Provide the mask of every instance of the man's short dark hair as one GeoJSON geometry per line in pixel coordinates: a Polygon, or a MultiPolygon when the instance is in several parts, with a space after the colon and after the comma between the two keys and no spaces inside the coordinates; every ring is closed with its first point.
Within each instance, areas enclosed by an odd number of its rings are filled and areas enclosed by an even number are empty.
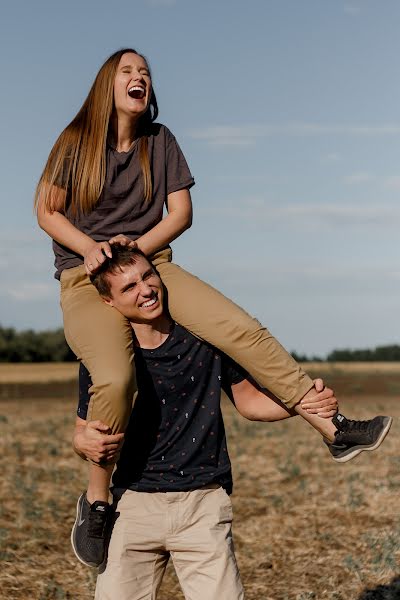
{"type": "Polygon", "coordinates": [[[112,297],[109,276],[118,272],[121,272],[122,268],[129,265],[136,264],[138,258],[141,257],[145,258],[151,266],[151,263],[143,252],[137,248],[133,248],[116,243],[111,245],[112,258],[107,257],[97,272],[90,277],[91,281],[102,297],[108,298],[112,297]]]}

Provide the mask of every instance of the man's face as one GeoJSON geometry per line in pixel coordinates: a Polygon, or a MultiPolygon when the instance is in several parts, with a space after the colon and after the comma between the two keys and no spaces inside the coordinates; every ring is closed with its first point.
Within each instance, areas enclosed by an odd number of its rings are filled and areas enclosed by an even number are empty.
{"type": "Polygon", "coordinates": [[[122,268],[114,274],[108,276],[111,289],[111,297],[103,300],[115,308],[131,321],[134,323],[150,323],[162,315],[163,311],[163,288],[161,280],[150,263],[143,256],[138,256],[135,264],[128,265],[122,268]]]}

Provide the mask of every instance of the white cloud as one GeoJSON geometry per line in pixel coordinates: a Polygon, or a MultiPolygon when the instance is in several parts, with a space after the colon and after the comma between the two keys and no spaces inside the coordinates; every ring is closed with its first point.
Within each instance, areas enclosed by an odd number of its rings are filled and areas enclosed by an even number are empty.
{"type": "Polygon", "coordinates": [[[335,152],[330,152],[332,153],[329,153],[325,156],[321,158],[321,162],[326,163],[331,163],[338,162],[341,158],[340,154],[335,152]]]}
{"type": "Polygon", "coordinates": [[[0,271],[3,278],[9,276],[13,273],[20,278],[35,273],[36,278],[40,274],[44,276],[48,273],[50,278],[54,270],[52,264],[54,260],[51,245],[51,239],[46,235],[41,232],[33,232],[29,230],[22,230],[10,233],[10,231],[0,229],[0,271]]]}
{"type": "Polygon", "coordinates": [[[213,145],[224,145],[245,146],[254,143],[256,137],[262,137],[261,128],[257,128],[256,126],[240,127],[236,126],[215,126],[202,129],[194,129],[189,132],[189,137],[199,140],[205,141],[213,145]]]}
{"type": "MultiPolygon", "coordinates": [[[[302,288],[306,296],[311,288],[317,289],[321,284],[329,285],[329,289],[336,289],[337,293],[342,288],[344,295],[351,290],[360,290],[374,286],[380,286],[386,290],[394,285],[399,289],[399,282],[400,272],[387,268],[371,268],[365,265],[361,263],[347,267],[342,264],[328,264],[311,267],[303,264],[300,269],[297,264],[294,268],[286,264],[274,269],[267,269],[268,281],[265,285],[268,290],[272,281],[279,295],[283,287],[290,288],[300,280],[308,290],[302,288]]],[[[232,275],[236,273],[237,279],[232,281],[238,285],[243,275],[241,271],[232,269],[232,275]]],[[[260,271],[259,265],[255,273],[260,271]]]]}
{"type": "Polygon", "coordinates": [[[366,125],[337,125],[310,123],[292,123],[277,125],[270,125],[261,123],[238,126],[228,125],[218,125],[202,128],[191,129],[186,134],[193,139],[199,140],[217,146],[243,146],[254,144],[258,139],[275,136],[302,137],[331,135],[348,136],[387,136],[400,135],[400,124],[366,125]]]}
{"type": "Polygon", "coordinates": [[[198,213],[202,215],[216,215],[250,221],[260,225],[269,225],[284,221],[287,226],[294,223],[298,228],[300,221],[310,225],[315,222],[328,224],[333,226],[337,225],[344,226],[360,226],[371,225],[375,227],[384,226],[393,226],[398,228],[400,220],[400,206],[383,205],[378,202],[373,204],[329,203],[292,203],[283,205],[267,202],[260,198],[249,197],[236,204],[223,205],[215,203],[211,208],[198,208],[198,213]]]}
{"type": "Polygon", "coordinates": [[[177,2],[177,0],[146,0],[146,3],[151,6],[160,7],[158,6],[163,6],[167,7],[175,5],[177,2]]]}
{"type": "Polygon", "coordinates": [[[385,187],[392,190],[399,191],[400,189],[400,176],[390,176],[385,179],[384,184],[385,187]]]}
{"type": "Polygon", "coordinates": [[[251,174],[240,172],[231,172],[233,173],[213,174],[207,178],[216,182],[225,184],[234,182],[243,184],[244,183],[251,183],[258,182],[264,184],[271,179],[266,173],[258,174],[251,174]]]}
{"type": "Polygon", "coordinates": [[[359,171],[361,172],[356,172],[345,177],[344,178],[344,183],[351,185],[355,185],[373,182],[373,181],[379,183],[379,185],[386,189],[396,191],[396,192],[400,191],[400,176],[396,175],[384,177],[381,176],[379,177],[373,174],[367,172],[359,171]]]}
{"type": "Polygon", "coordinates": [[[30,232],[25,231],[15,232],[10,232],[10,230],[6,230],[2,229],[4,230],[0,230],[0,248],[5,248],[11,244],[16,248],[23,245],[30,244],[37,246],[43,242],[43,238],[37,234],[30,232]]]}
{"type": "Polygon", "coordinates": [[[14,283],[2,290],[2,295],[7,295],[17,301],[30,303],[32,301],[42,300],[46,299],[47,300],[52,296],[56,296],[57,292],[54,285],[42,283],[14,283]]]}
{"type": "Polygon", "coordinates": [[[353,4],[345,4],[344,7],[344,11],[346,14],[353,15],[357,15],[361,13],[361,7],[357,5],[353,4]]]}
{"type": "MultiPolygon", "coordinates": [[[[383,266],[370,264],[363,255],[353,256],[351,261],[333,256],[328,258],[316,257],[315,262],[311,264],[295,256],[287,257],[278,255],[274,257],[274,261],[261,261],[256,258],[251,259],[237,255],[229,260],[219,257],[217,261],[211,259],[205,264],[206,254],[201,262],[191,261],[191,268],[199,277],[204,279],[255,315],[260,316],[265,313],[265,305],[276,307],[277,315],[282,309],[280,303],[292,298],[293,308],[301,297],[317,310],[321,298],[330,298],[329,302],[341,297],[340,307],[354,305],[355,300],[361,298],[363,303],[371,302],[373,298],[396,303],[400,297],[400,271],[395,263],[383,266]],[[256,281],[257,294],[251,294],[256,281]]],[[[265,322],[270,322],[270,316],[266,315],[265,322]]]]}
{"type": "Polygon", "coordinates": [[[365,183],[370,181],[374,178],[373,177],[370,173],[366,172],[359,172],[346,176],[344,179],[345,183],[353,185],[354,184],[360,184],[365,183]]]}

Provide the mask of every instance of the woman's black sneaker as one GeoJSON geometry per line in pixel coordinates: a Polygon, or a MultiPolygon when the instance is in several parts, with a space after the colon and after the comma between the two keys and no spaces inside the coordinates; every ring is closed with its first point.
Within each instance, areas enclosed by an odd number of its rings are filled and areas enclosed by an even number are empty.
{"type": "Polygon", "coordinates": [[[93,567],[97,567],[101,565],[105,557],[107,526],[111,508],[108,502],[96,501],[92,504],[89,503],[84,492],[79,498],[77,504],[77,516],[71,534],[71,543],[75,554],[79,561],[88,566],[93,567]]]}
{"type": "Polygon", "coordinates": [[[338,462],[347,462],[355,457],[363,451],[372,451],[378,448],[385,438],[392,424],[392,417],[386,416],[378,416],[371,420],[363,421],[349,420],[341,414],[337,413],[332,420],[337,429],[333,443],[325,441],[334,460],[338,462]]]}

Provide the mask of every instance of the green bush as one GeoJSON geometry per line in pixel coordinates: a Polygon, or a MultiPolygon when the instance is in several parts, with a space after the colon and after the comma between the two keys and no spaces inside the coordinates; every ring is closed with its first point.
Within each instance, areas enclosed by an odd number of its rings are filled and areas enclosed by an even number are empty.
{"type": "Polygon", "coordinates": [[[4,328],[0,327],[0,362],[51,362],[74,361],[75,357],[65,341],[63,330],[61,329],[36,332],[32,330],[27,330],[18,332],[12,328],[4,328]]]}

